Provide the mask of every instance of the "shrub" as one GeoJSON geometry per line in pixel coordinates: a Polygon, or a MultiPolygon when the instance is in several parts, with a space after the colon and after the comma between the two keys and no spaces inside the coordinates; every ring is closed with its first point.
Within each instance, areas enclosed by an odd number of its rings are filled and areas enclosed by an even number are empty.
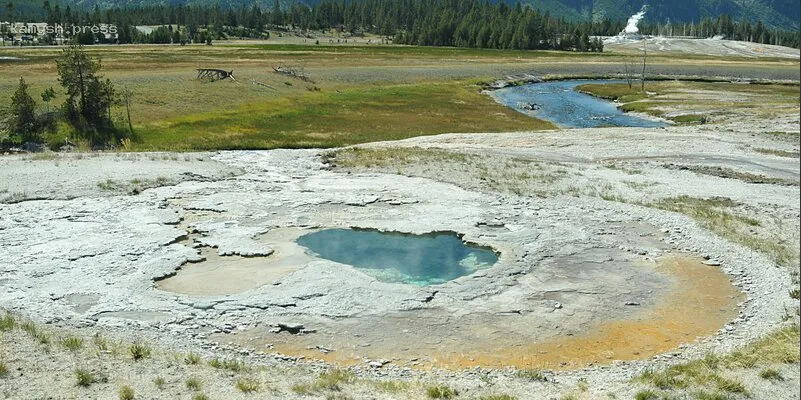
{"type": "Polygon", "coordinates": [[[354,374],[348,371],[336,369],[327,372],[321,373],[315,385],[320,389],[337,390],[341,390],[341,384],[347,384],[355,382],[356,378],[354,374]]]}
{"type": "Polygon", "coordinates": [[[222,369],[229,370],[235,372],[241,372],[247,370],[247,366],[243,361],[235,359],[230,359],[220,360],[219,358],[215,358],[208,362],[210,366],[217,369],[222,369]]]}
{"type": "Polygon", "coordinates": [[[119,390],[119,396],[120,400],[133,400],[135,397],[135,393],[133,389],[129,386],[122,386],[119,390]]]}
{"type": "Polygon", "coordinates": [[[200,363],[200,356],[195,353],[191,352],[187,354],[185,359],[185,363],[191,365],[196,365],[200,363]]]}
{"type": "Polygon", "coordinates": [[[34,336],[37,331],[38,333],[38,328],[34,323],[30,321],[26,321],[20,325],[20,328],[25,332],[32,336],[34,336]]]}
{"type": "Polygon", "coordinates": [[[767,369],[762,369],[764,370],[760,371],[759,376],[763,379],[774,381],[783,381],[784,379],[783,377],[778,370],[770,368],[767,369]]]}
{"type": "Polygon", "coordinates": [[[653,391],[649,390],[644,390],[635,394],[635,400],[654,400],[658,399],[658,395],[653,391]]]}
{"type": "Polygon", "coordinates": [[[95,333],[92,338],[92,340],[96,348],[101,351],[107,351],[108,349],[108,343],[106,339],[99,333],[95,333]]]}
{"type": "Polygon", "coordinates": [[[60,342],[61,346],[73,352],[78,350],[82,348],[84,344],[83,338],[75,336],[69,336],[61,339],[60,342]]]}
{"type": "Polygon", "coordinates": [[[240,391],[244,393],[250,393],[257,392],[260,387],[259,383],[254,380],[250,379],[238,379],[235,384],[236,388],[240,391]]]}
{"type": "Polygon", "coordinates": [[[92,384],[96,382],[97,380],[93,373],[88,370],[80,368],[76,368],[74,372],[77,382],[77,386],[84,387],[88,387],[92,384]]]}
{"type": "Polygon", "coordinates": [[[450,399],[455,397],[458,395],[458,391],[447,386],[441,385],[432,386],[427,388],[427,394],[429,398],[436,399],[450,399]]]}
{"type": "Polygon", "coordinates": [[[22,330],[29,334],[33,338],[41,344],[45,345],[49,345],[51,341],[50,334],[40,329],[37,325],[30,321],[27,321],[21,325],[22,330]]]}
{"type": "Polygon", "coordinates": [[[130,346],[129,351],[134,361],[137,361],[151,357],[151,349],[147,346],[141,343],[135,343],[130,346]]]}
{"type": "Polygon", "coordinates": [[[547,378],[540,369],[524,369],[516,371],[515,375],[521,378],[527,379],[532,381],[547,382],[548,380],[547,378]]]}
{"type": "Polygon", "coordinates": [[[8,373],[9,372],[8,367],[5,362],[4,360],[0,359],[0,378],[1,378],[5,377],[8,373]]]}
{"type": "Polygon", "coordinates": [[[186,387],[194,391],[198,391],[202,389],[202,384],[200,380],[198,378],[192,377],[193,378],[188,378],[185,383],[186,387]]]}
{"type": "Polygon", "coordinates": [[[297,384],[292,387],[292,391],[298,394],[305,395],[310,395],[323,390],[338,391],[342,389],[341,384],[348,384],[353,383],[357,380],[354,374],[345,370],[334,369],[320,374],[318,378],[313,382],[304,384],[297,384]]]}
{"type": "Polygon", "coordinates": [[[7,312],[1,317],[0,318],[0,332],[4,332],[12,330],[15,326],[16,322],[12,314],[7,312]]]}
{"type": "Polygon", "coordinates": [[[165,379],[161,377],[158,377],[154,379],[154,384],[159,390],[163,390],[166,383],[165,379]]]}

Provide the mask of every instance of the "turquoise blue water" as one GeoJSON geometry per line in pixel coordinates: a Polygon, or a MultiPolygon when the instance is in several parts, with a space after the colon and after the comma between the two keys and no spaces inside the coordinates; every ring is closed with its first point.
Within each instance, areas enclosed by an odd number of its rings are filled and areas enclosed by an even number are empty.
{"type": "Polygon", "coordinates": [[[298,238],[297,243],[318,257],[344,264],[351,265],[383,282],[412,284],[422,286],[440,284],[491,266],[499,259],[493,251],[465,244],[454,233],[438,233],[423,235],[413,235],[394,232],[382,232],[371,230],[343,229],[329,229],[308,234],[298,238]]]}
{"type": "Polygon", "coordinates": [[[666,126],[664,122],[651,120],[627,114],[619,110],[613,102],[598,98],[575,91],[576,86],[589,83],[596,84],[621,83],[625,81],[605,80],[568,80],[537,83],[533,84],[496,90],[494,94],[503,104],[527,115],[550,121],[562,128],[622,127],[655,127],[666,126]],[[536,110],[525,110],[521,106],[536,104],[536,110]]]}

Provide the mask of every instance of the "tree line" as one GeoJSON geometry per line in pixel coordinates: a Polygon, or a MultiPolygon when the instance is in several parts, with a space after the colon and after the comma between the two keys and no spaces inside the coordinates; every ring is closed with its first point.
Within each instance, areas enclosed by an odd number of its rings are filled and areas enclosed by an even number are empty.
{"type": "Polygon", "coordinates": [[[586,23],[569,21],[519,5],[512,7],[503,2],[492,4],[479,0],[324,0],[311,7],[296,2],[284,9],[277,0],[270,9],[262,10],[258,4],[236,8],[224,8],[218,5],[167,5],[112,8],[101,11],[97,6],[92,11],[78,11],[44,0],[40,19],[30,19],[67,27],[107,24],[116,26],[117,36],[85,32],[70,37],[68,28],[66,38],[82,44],[105,43],[167,43],[208,42],[229,37],[269,37],[268,30],[309,32],[335,29],[354,35],[368,33],[381,35],[395,43],[431,46],[450,46],[515,49],[552,49],[582,51],[602,51],[603,45],[594,35],[618,33],[623,26],[622,22],[606,20],[601,23],[586,23]],[[150,33],[143,33],[134,28],[139,25],[161,25],[150,33]]]}
{"type": "Polygon", "coordinates": [[[700,38],[709,38],[718,36],[727,39],[799,48],[799,32],[768,28],[761,20],[752,24],[748,19],[744,18],[740,22],[735,21],[728,15],[722,15],[715,19],[708,17],[703,19],[696,23],[667,22],[662,24],[658,23],[640,23],[640,31],[645,34],[664,36],[682,36],[700,38]]]}
{"type": "MultiPolygon", "coordinates": [[[[603,45],[597,37],[617,35],[625,25],[623,21],[606,19],[595,22],[573,21],[555,17],[519,3],[511,7],[505,2],[489,2],[485,0],[323,0],[311,7],[298,2],[283,8],[278,0],[274,0],[272,7],[263,10],[258,3],[249,6],[223,7],[219,5],[188,5],[178,4],[108,8],[103,11],[96,6],[88,11],[77,10],[45,0],[38,14],[24,17],[30,21],[42,21],[63,26],[108,24],[116,26],[117,37],[83,32],[71,38],[82,44],[103,43],[205,43],[229,37],[269,38],[268,30],[317,31],[334,29],[356,35],[364,33],[378,34],[399,44],[529,50],[534,49],[548,49],[582,51],[602,51],[603,45]],[[136,25],[157,25],[162,26],[146,34],[135,29],[136,25]]],[[[696,23],[667,23],[643,22],[640,27],[643,34],[701,37],[723,36],[731,39],[798,47],[799,32],[768,29],[762,22],[734,21],[726,14],[715,19],[706,18],[696,23]]],[[[7,20],[14,20],[12,0],[7,5],[7,20]]]]}

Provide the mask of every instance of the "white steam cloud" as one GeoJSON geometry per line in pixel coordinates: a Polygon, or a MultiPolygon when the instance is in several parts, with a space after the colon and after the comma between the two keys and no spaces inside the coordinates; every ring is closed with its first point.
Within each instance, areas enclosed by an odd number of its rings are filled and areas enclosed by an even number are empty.
{"type": "Polygon", "coordinates": [[[644,16],[646,12],[646,7],[647,6],[643,5],[640,11],[632,16],[628,19],[627,24],[622,33],[622,34],[627,35],[632,35],[636,34],[640,31],[637,26],[639,22],[644,16]]]}

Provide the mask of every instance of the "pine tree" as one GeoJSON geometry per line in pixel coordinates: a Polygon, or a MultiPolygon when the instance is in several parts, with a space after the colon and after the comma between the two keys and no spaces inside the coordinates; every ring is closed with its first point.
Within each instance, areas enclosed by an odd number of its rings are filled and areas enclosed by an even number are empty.
{"type": "Polygon", "coordinates": [[[19,84],[11,99],[11,125],[12,132],[19,136],[22,142],[35,142],[39,140],[39,130],[35,112],[35,102],[28,92],[28,86],[24,79],[20,78],[19,84]]]}
{"type": "Polygon", "coordinates": [[[101,144],[109,142],[115,134],[111,117],[111,107],[114,102],[115,94],[114,87],[108,79],[102,80],[98,73],[101,68],[101,62],[90,57],[80,45],[71,45],[63,50],[61,58],[56,61],[59,75],[59,81],[66,91],[68,97],[65,103],[65,111],[71,123],[89,140],[94,144],[101,144]]]}
{"type": "Polygon", "coordinates": [[[271,20],[272,25],[277,26],[283,26],[285,23],[279,0],[275,0],[272,10],[270,14],[271,20]]]}

